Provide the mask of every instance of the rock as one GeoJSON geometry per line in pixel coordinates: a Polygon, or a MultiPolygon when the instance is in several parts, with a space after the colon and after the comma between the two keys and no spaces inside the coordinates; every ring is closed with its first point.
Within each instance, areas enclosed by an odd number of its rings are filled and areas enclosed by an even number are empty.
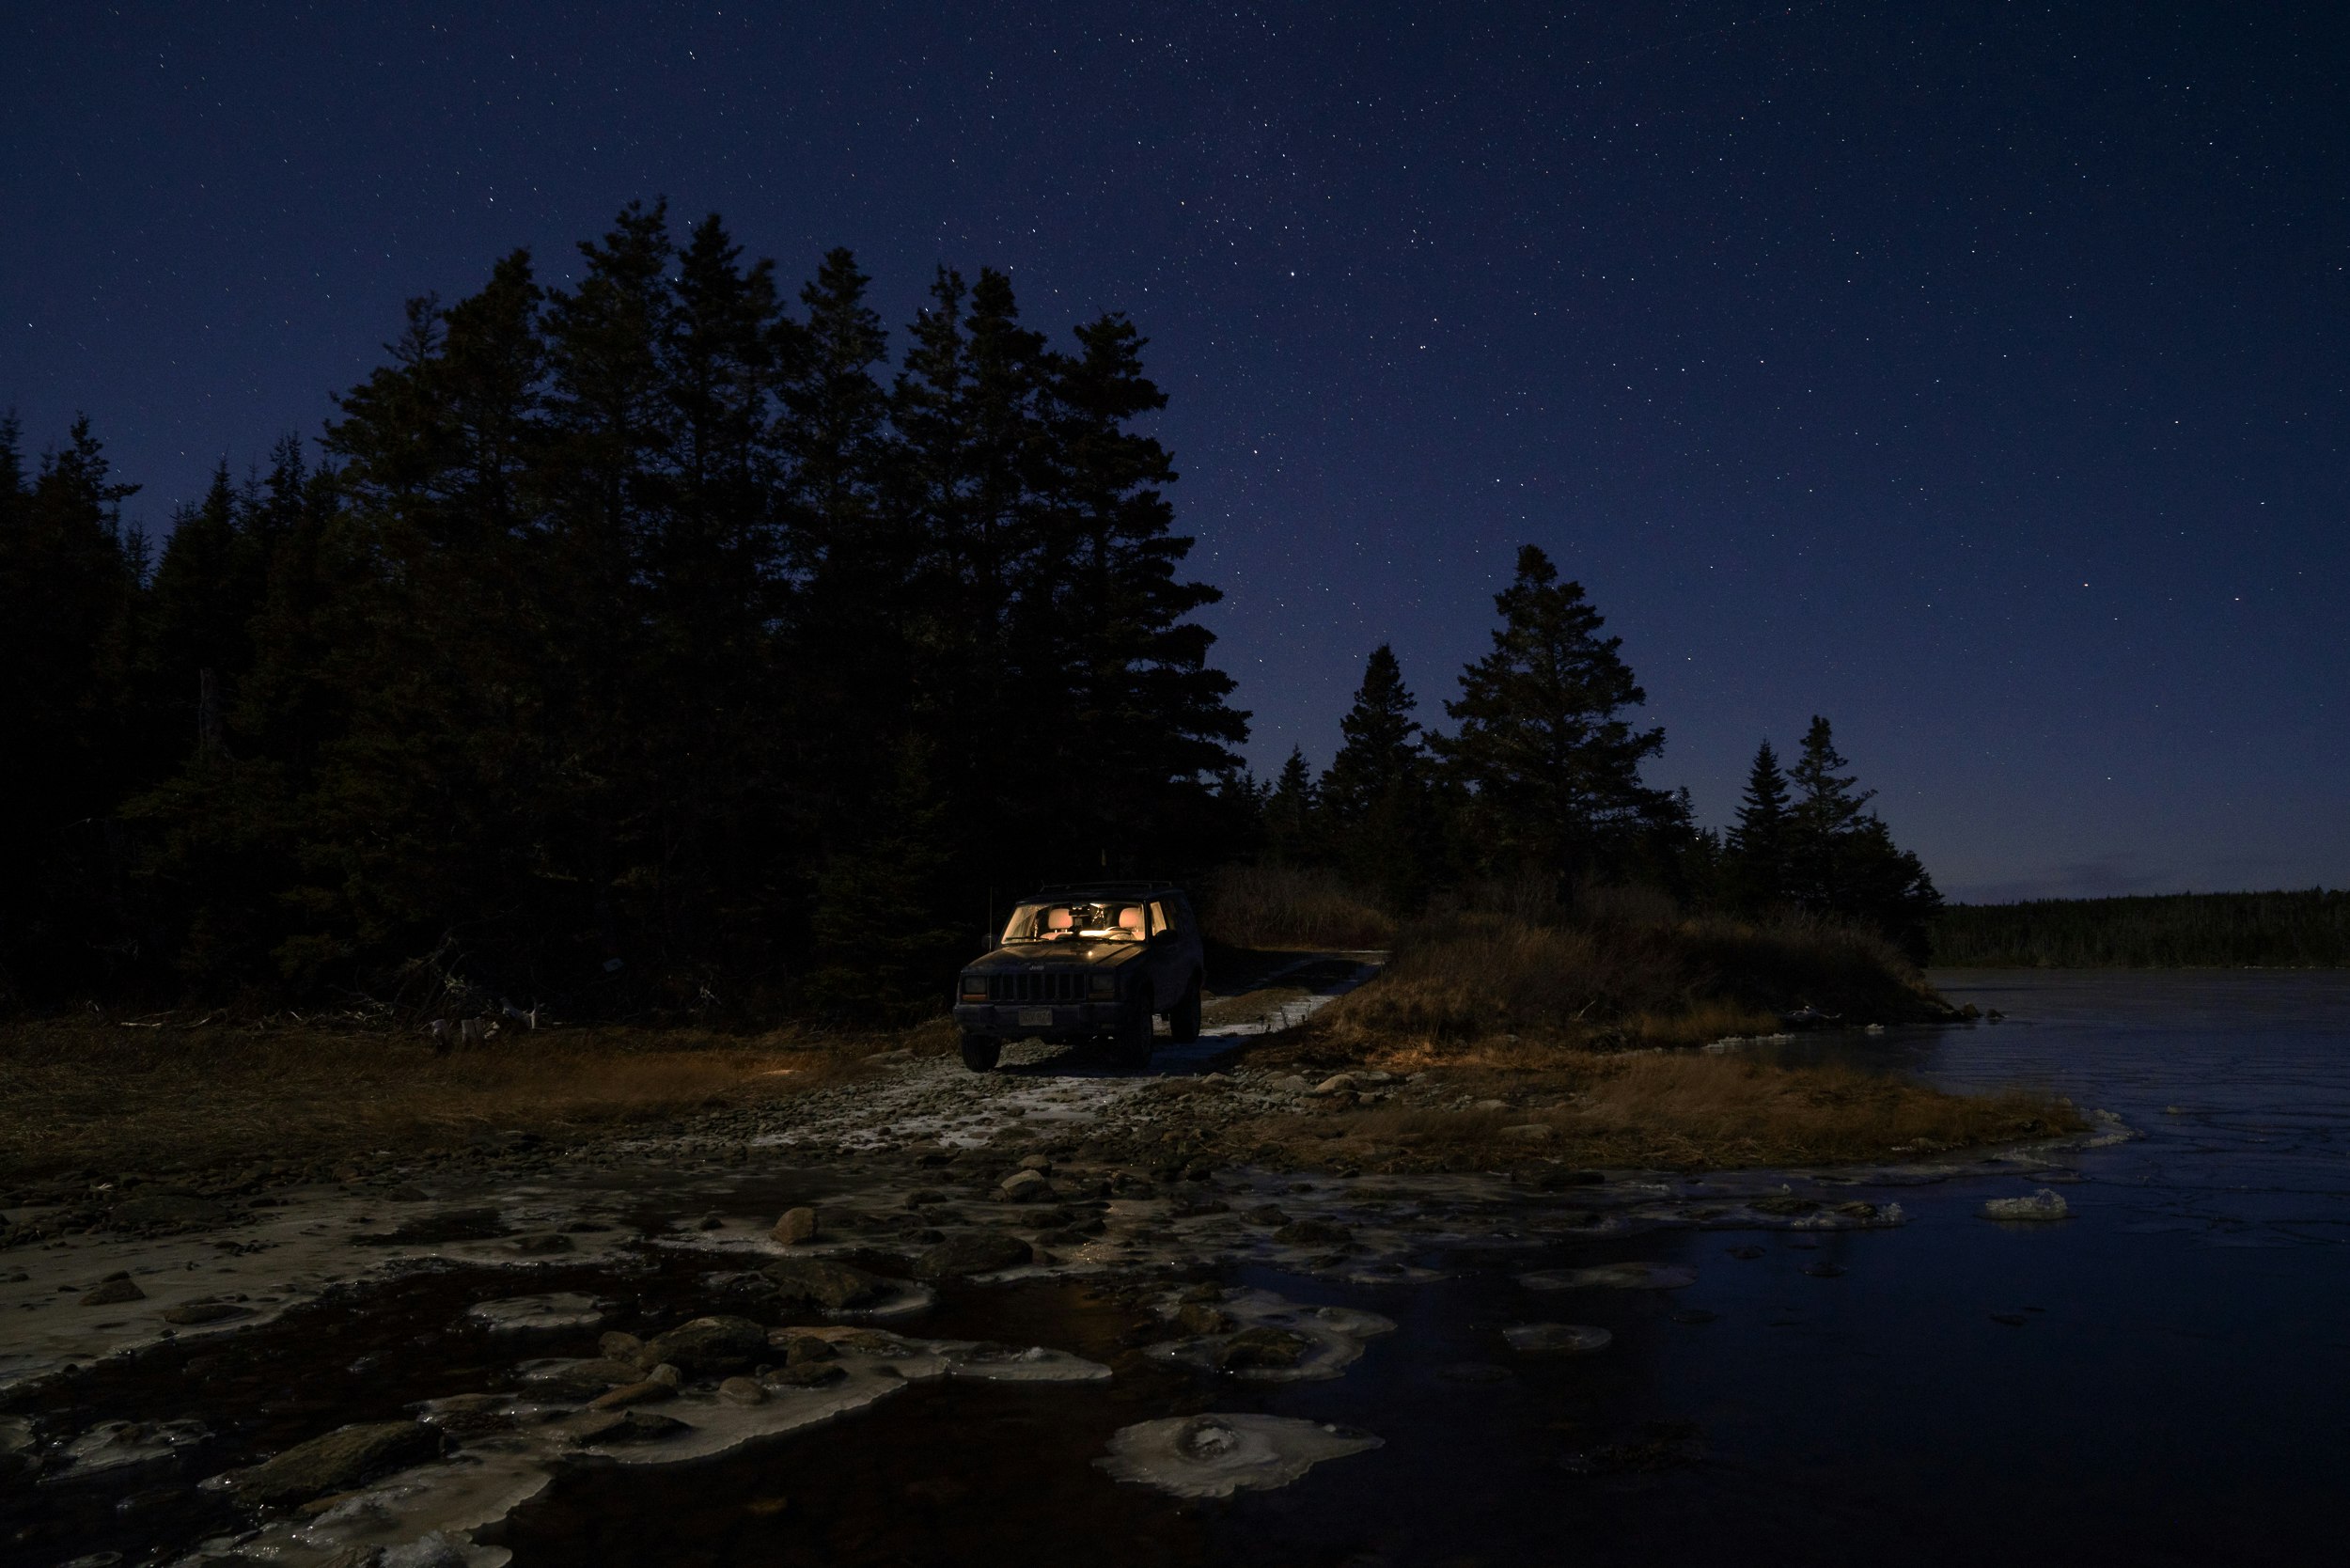
{"type": "Polygon", "coordinates": [[[885,1279],[852,1265],[828,1259],[799,1258],[776,1261],[760,1271],[776,1285],[779,1294],[788,1303],[812,1305],[825,1309],[838,1310],[858,1306],[887,1293],[890,1285],[885,1279]]]}
{"type": "Polygon", "coordinates": [[[234,1484],[239,1496],[265,1505],[290,1505],[327,1493],[350,1489],[372,1476],[435,1458],[440,1452],[441,1438],[433,1430],[413,1420],[350,1425],[288,1450],[259,1465],[235,1474],[234,1484]]]}
{"type": "Polygon", "coordinates": [[[1542,1323],[1513,1325],[1504,1329],[1503,1337],[1512,1349],[1529,1353],[1551,1352],[1572,1354],[1588,1354],[1606,1348],[1612,1341],[1612,1334],[1606,1329],[1590,1325],[1542,1323]]]}
{"type": "Polygon", "coordinates": [[[1230,1333],[1237,1327],[1237,1322],[1231,1315],[1218,1307],[1199,1302],[1191,1302],[1181,1307],[1176,1315],[1176,1322],[1188,1332],[1198,1335],[1208,1336],[1230,1333]]]}
{"type": "Polygon", "coordinates": [[[1533,1122],[1506,1127],[1500,1130],[1500,1137],[1524,1141],[1535,1141],[1547,1140],[1555,1136],[1555,1129],[1546,1123],[1533,1122]]]}
{"type": "Polygon", "coordinates": [[[1981,1211],[1985,1218],[2012,1221],[2053,1221],[2068,1219],[2071,1215],[2066,1200],[2052,1189],[2043,1187],[2033,1197],[1987,1200],[1981,1211]]]}
{"type": "Polygon", "coordinates": [[[318,1568],[382,1568],[384,1561],[384,1547],[371,1544],[355,1544],[345,1548],[325,1560],[318,1568]]]}
{"type": "Polygon", "coordinates": [[[767,1331],[762,1325],[736,1316],[715,1315],[698,1318],[648,1341],[638,1355],[639,1364],[651,1369],[666,1363],[693,1375],[731,1372],[749,1365],[767,1350],[767,1331]]]}
{"type": "Polygon", "coordinates": [[[572,1235],[557,1231],[521,1233],[505,1238],[505,1248],[515,1254],[525,1256],[543,1256],[569,1253],[576,1248],[572,1235]]]}
{"type": "Polygon", "coordinates": [[[595,1298],[577,1293],[556,1293],[479,1302],[467,1309],[467,1316],[487,1325],[493,1332],[515,1332],[591,1327],[603,1320],[604,1311],[595,1298]]]}
{"type": "Polygon", "coordinates": [[[179,1325],[191,1326],[228,1321],[253,1315],[250,1309],[230,1302],[213,1301],[193,1301],[165,1310],[161,1314],[164,1322],[179,1325]]]}
{"type": "Polygon", "coordinates": [[[1002,1231],[976,1231],[963,1232],[925,1251],[916,1260],[914,1271],[917,1278],[931,1280],[994,1272],[1026,1264],[1033,1260],[1029,1244],[1002,1231]]]}
{"type": "Polygon", "coordinates": [[[828,1340],[813,1335],[795,1335],[788,1338],[784,1345],[786,1366],[794,1366],[828,1362],[838,1358],[838,1351],[828,1340]]]}
{"type": "Polygon", "coordinates": [[[1270,1087],[1277,1091],[1287,1093],[1306,1093],[1310,1091],[1311,1086],[1306,1078],[1298,1074],[1289,1074],[1275,1080],[1270,1087]]]}
{"type": "Polygon", "coordinates": [[[1313,1349],[1314,1342],[1306,1337],[1282,1328],[1261,1325],[1234,1334],[1214,1351],[1213,1359],[1219,1371],[1237,1372],[1257,1369],[1285,1369],[1294,1367],[1313,1349]]]}
{"type": "Polygon", "coordinates": [[[1019,1168],[1033,1171],[1049,1177],[1054,1170],[1054,1163],[1050,1157],[1041,1153],[1034,1153],[1023,1157],[1019,1162],[1019,1168]]]}
{"type": "Polygon", "coordinates": [[[796,1388],[820,1387],[844,1379],[847,1375],[846,1369],[836,1362],[809,1362],[773,1371],[766,1374],[765,1382],[771,1387],[796,1388]]]}
{"type": "Polygon", "coordinates": [[[1310,1092],[1318,1097],[1355,1092],[1358,1086],[1358,1080],[1351,1074],[1341,1073],[1331,1076],[1313,1087],[1310,1092]]]}
{"type": "Polygon", "coordinates": [[[1244,1217],[1254,1224],[1277,1227],[1287,1225],[1292,1217],[1277,1205],[1266,1204],[1246,1211],[1244,1217]]]}
{"type": "Polygon", "coordinates": [[[812,1207],[801,1206],[790,1209],[781,1215],[771,1231],[771,1238],[779,1244],[790,1246],[807,1243],[816,1238],[819,1231],[818,1214],[812,1207]]]}
{"type": "Polygon", "coordinates": [[[1033,1168],[1024,1168],[1004,1180],[998,1186],[998,1193],[1005,1200],[1015,1202],[1032,1201],[1049,1196],[1051,1184],[1042,1173],[1033,1168]]]}
{"type": "Polygon", "coordinates": [[[1747,1206],[1757,1213],[1783,1216],[1793,1216],[1810,1213],[1822,1207],[1818,1201],[1791,1195],[1778,1194],[1759,1197],[1749,1200],[1747,1206]]]}
{"type": "Polygon", "coordinates": [[[726,1378],[719,1384],[717,1391],[720,1398],[739,1405],[756,1405],[767,1403],[769,1396],[765,1387],[754,1378],[738,1375],[726,1378]]]}
{"type": "Polygon", "coordinates": [[[638,1336],[621,1331],[610,1331],[603,1334],[598,1342],[602,1357],[626,1364],[634,1365],[644,1343],[638,1336]]]}
{"type": "Polygon", "coordinates": [[[1108,1454],[1094,1463],[1119,1480],[1146,1484],[1181,1497],[1223,1497],[1242,1489],[1273,1489],[1293,1482],[1318,1463],[1379,1448],[1382,1439],[1350,1429],[1296,1419],[1251,1414],[1212,1414],[1148,1421],[1122,1429],[1111,1438],[1108,1454]]]}
{"type": "Polygon", "coordinates": [[[646,1372],[634,1359],[603,1358],[526,1363],[519,1370],[522,1383],[540,1397],[588,1399],[614,1388],[641,1380],[646,1372]]]}
{"type": "Polygon", "coordinates": [[[1340,1246],[1353,1242],[1352,1232],[1346,1228],[1327,1221],[1307,1219],[1292,1221],[1273,1231],[1272,1240],[1280,1245],[1295,1247],[1323,1246],[1340,1246]]]}
{"type": "Polygon", "coordinates": [[[651,1367],[646,1375],[650,1380],[673,1388],[680,1387],[683,1380],[682,1370],[673,1363],[662,1362],[651,1367]]]}
{"type": "Polygon", "coordinates": [[[659,1413],[639,1409],[596,1412],[571,1428],[574,1439],[581,1444],[614,1444],[658,1440],[688,1429],[688,1423],[659,1413]]]}
{"type": "Polygon", "coordinates": [[[1696,1282],[1695,1271],[1640,1262],[1632,1262],[1572,1270],[1539,1271],[1519,1276],[1518,1282],[1526,1288],[1540,1291],[1594,1288],[1665,1290],[1684,1288],[1696,1282]]]}
{"type": "Polygon", "coordinates": [[[375,1561],[378,1568],[466,1568],[468,1559],[464,1551],[443,1532],[435,1530],[411,1542],[383,1549],[382,1554],[375,1561]]]}
{"type": "Polygon", "coordinates": [[[211,1227],[225,1223],[229,1216],[227,1208],[216,1201],[185,1192],[161,1190],[133,1197],[115,1205],[108,1217],[108,1224],[117,1231],[133,1231],[186,1227],[211,1227]]]}
{"type": "Polygon", "coordinates": [[[1846,1217],[1860,1219],[1870,1219],[1878,1217],[1880,1212],[1876,1204],[1863,1200],[1853,1200],[1835,1205],[1834,1212],[1846,1217]]]}
{"type": "Polygon", "coordinates": [[[622,1409],[632,1406],[664,1402],[676,1397],[676,1386],[669,1381],[649,1378],[608,1390],[589,1402],[590,1408],[598,1410],[622,1409]]]}
{"type": "Polygon", "coordinates": [[[110,1276],[79,1296],[79,1304],[84,1307],[118,1304],[146,1299],[146,1293],[131,1278],[126,1271],[110,1276]]]}

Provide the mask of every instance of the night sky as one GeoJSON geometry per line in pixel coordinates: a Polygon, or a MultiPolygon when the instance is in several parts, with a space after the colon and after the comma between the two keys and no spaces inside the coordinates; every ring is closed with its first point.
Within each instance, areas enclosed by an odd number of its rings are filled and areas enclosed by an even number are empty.
{"type": "Polygon", "coordinates": [[[891,5],[13,6],[0,25],[0,391],[40,447],[86,411],[158,532],[223,456],[241,473],[374,365],[410,294],[471,292],[505,250],[531,246],[553,280],[625,200],[666,195],[682,221],[713,210],[796,285],[827,245],[854,247],[901,324],[939,262],[1010,273],[1029,323],[1052,330],[1123,308],[1150,337],[1196,570],[1229,594],[1210,615],[1267,773],[1296,745],[1324,765],[1367,651],[1391,639],[1430,720],[1485,640],[1518,543],[1541,542],[1609,617],[1669,739],[1651,781],[1691,786],[1703,821],[1727,819],[1759,738],[1788,747],[1824,712],[1895,832],[1959,898],[2350,884],[2350,475],[2343,447],[2350,360],[2350,30],[2340,6],[1917,4],[1307,7],[891,5]]]}

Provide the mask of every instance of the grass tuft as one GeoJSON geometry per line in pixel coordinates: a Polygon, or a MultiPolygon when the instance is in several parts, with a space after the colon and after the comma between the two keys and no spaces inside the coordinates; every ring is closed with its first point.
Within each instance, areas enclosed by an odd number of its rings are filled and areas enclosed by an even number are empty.
{"type": "Polygon", "coordinates": [[[1356,949],[1385,948],[1395,938],[1395,919],[1368,902],[1328,870],[1278,866],[1233,866],[1214,873],[1204,889],[1201,917],[1209,939],[1235,948],[1263,949],[1356,949]]]}

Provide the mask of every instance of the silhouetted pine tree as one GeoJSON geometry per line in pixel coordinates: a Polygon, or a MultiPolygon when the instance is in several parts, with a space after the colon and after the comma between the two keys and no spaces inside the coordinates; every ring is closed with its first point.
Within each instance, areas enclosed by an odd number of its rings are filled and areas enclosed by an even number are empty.
{"type": "Polygon", "coordinates": [[[1850,763],[1836,750],[1829,720],[1814,714],[1792,778],[1797,795],[1788,814],[1787,854],[1792,895],[1805,908],[1816,914],[1851,920],[1878,930],[1921,963],[1926,959],[1928,926],[1941,898],[1916,855],[1897,848],[1883,822],[1865,808],[1876,791],[1856,791],[1856,776],[1842,772],[1850,763]]]}
{"type": "Polygon", "coordinates": [[[1791,900],[1791,801],[1787,780],[1767,738],[1758,747],[1734,825],[1726,837],[1725,860],[1729,898],[1734,906],[1755,914],[1785,903],[1791,900]]]}
{"type": "Polygon", "coordinates": [[[1264,797],[1262,815],[1267,854],[1276,863],[1298,866],[1319,863],[1321,851],[1319,799],[1311,769],[1300,748],[1294,747],[1264,797]]]}
{"type": "Polygon", "coordinates": [[[1340,719],[1342,745],[1321,782],[1319,795],[1332,857],[1345,878],[1398,910],[1415,908],[1424,898],[1434,875],[1437,823],[1434,823],[1427,754],[1412,712],[1417,706],[1390,646],[1383,643],[1369,656],[1363,680],[1348,713],[1340,719]]]}
{"type": "Polygon", "coordinates": [[[1621,638],[1599,636],[1604,622],[1576,582],[1561,582],[1544,552],[1529,544],[1520,549],[1514,583],[1495,597],[1503,623],[1493,635],[1494,651],[1463,672],[1461,699],[1445,705],[1459,726],[1456,736],[1434,738],[1432,746],[1472,793],[1472,829],[1482,862],[1494,870],[1535,870],[1558,880],[1563,898],[1580,879],[1607,869],[1662,807],[1660,793],[1640,782],[1639,765],[1663,748],[1662,729],[1637,729],[1622,715],[1646,699],[1620,653],[1621,638]]]}

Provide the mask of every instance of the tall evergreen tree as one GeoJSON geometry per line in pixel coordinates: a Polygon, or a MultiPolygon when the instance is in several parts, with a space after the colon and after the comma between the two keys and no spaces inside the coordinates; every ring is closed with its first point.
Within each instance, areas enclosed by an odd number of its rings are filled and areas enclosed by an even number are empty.
{"type": "Polygon", "coordinates": [[[1787,781],[1767,738],[1758,747],[1735,823],[1727,837],[1726,860],[1731,886],[1728,890],[1734,905],[1758,913],[1786,902],[1790,897],[1791,801],[1787,781]]]}
{"type": "Polygon", "coordinates": [[[1494,869],[1528,866],[1557,879],[1563,893],[1622,854],[1645,819],[1660,809],[1663,797],[1639,780],[1639,765],[1663,748],[1662,729],[1636,729],[1622,714],[1646,698],[1620,653],[1621,638],[1599,635],[1604,621],[1574,581],[1562,582],[1543,550],[1528,544],[1519,553],[1515,581],[1495,598],[1503,624],[1493,633],[1494,651],[1463,672],[1461,699],[1445,704],[1459,732],[1433,743],[1439,755],[1474,795],[1473,815],[1483,860],[1494,869]]]}
{"type": "Polygon", "coordinates": [[[1404,682],[1391,646],[1384,642],[1369,655],[1363,679],[1348,713],[1340,719],[1341,745],[1321,783],[1322,806],[1337,824],[1360,821],[1390,789],[1415,787],[1423,779],[1425,758],[1418,723],[1410,716],[1418,702],[1404,682]]]}
{"type": "Polygon", "coordinates": [[[1311,769],[1300,748],[1293,746],[1265,797],[1263,811],[1267,853],[1277,864],[1310,865],[1319,859],[1319,801],[1311,769]]]}

